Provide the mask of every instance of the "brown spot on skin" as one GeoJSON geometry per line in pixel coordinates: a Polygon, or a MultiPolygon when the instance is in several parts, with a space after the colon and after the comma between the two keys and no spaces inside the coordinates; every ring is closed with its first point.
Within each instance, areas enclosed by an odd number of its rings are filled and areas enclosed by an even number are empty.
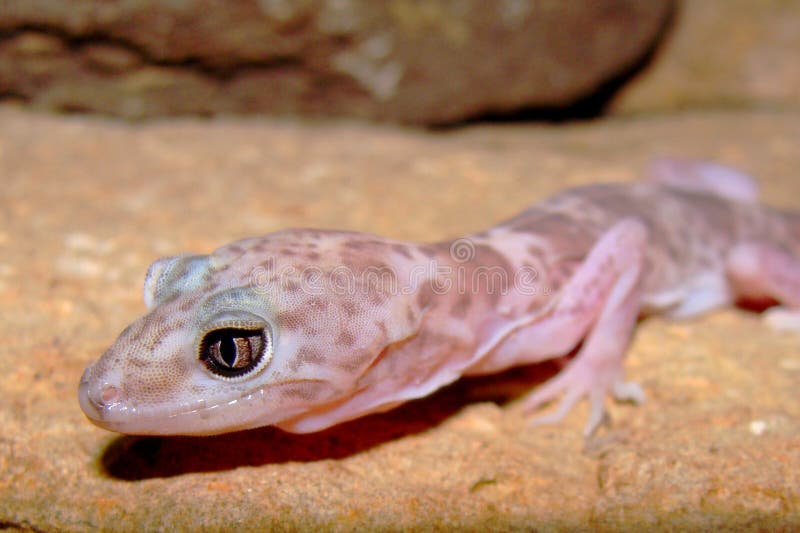
{"type": "Polygon", "coordinates": [[[303,308],[295,310],[278,312],[276,316],[276,320],[278,328],[285,328],[291,330],[296,330],[306,326],[308,315],[303,308]]]}
{"type": "MultiPolygon", "coordinates": [[[[548,277],[548,283],[560,287],[572,277],[582,264],[582,259],[566,258],[565,259],[548,267],[549,276],[548,277]]],[[[602,269],[609,268],[605,264],[602,269]]]]}
{"type": "Polygon", "coordinates": [[[349,240],[345,242],[344,242],[343,246],[350,249],[359,250],[364,248],[365,244],[365,243],[355,240],[349,240]]]}
{"type": "Polygon", "coordinates": [[[321,394],[325,388],[325,384],[321,382],[312,381],[308,380],[284,385],[282,395],[291,398],[297,398],[305,402],[311,402],[317,399],[321,394]]]}
{"type": "Polygon", "coordinates": [[[181,312],[185,313],[189,311],[194,307],[197,302],[198,298],[184,298],[181,302],[178,307],[181,312]]]}
{"type": "Polygon", "coordinates": [[[540,263],[544,263],[543,262],[544,251],[540,247],[531,245],[527,247],[527,253],[536,261],[540,263]]]}
{"type": "MultiPolygon", "coordinates": [[[[537,295],[531,298],[532,299],[526,308],[526,312],[531,313],[537,311],[545,305],[546,301],[547,300],[543,300],[541,296],[537,295]]],[[[552,313],[549,313],[545,316],[548,316],[552,313]]]]}
{"type": "Polygon", "coordinates": [[[339,346],[349,347],[354,346],[357,340],[356,336],[352,333],[344,330],[342,330],[339,335],[335,341],[335,344],[339,346]]]}
{"type": "Polygon", "coordinates": [[[362,272],[360,277],[368,286],[369,292],[382,292],[380,293],[394,292],[398,286],[398,280],[397,275],[391,267],[385,263],[381,262],[373,265],[367,265],[362,272]]]}
{"type": "Polygon", "coordinates": [[[381,290],[371,290],[369,293],[369,302],[377,307],[387,301],[389,296],[381,290]]]}
{"type": "Polygon", "coordinates": [[[406,309],[406,319],[409,324],[414,324],[416,321],[416,315],[413,310],[410,307],[406,309]]]}
{"type": "MultiPolygon", "coordinates": [[[[476,269],[481,268],[492,276],[499,268],[499,273],[503,275],[507,281],[513,280],[513,270],[510,264],[502,255],[493,248],[487,245],[481,244],[475,246],[475,259],[469,263],[476,269]],[[484,270],[487,268],[491,270],[484,270]]],[[[495,290],[487,290],[486,293],[492,304],[496,304],[502,296],[502,291],[495,288],[495,290]]],[[[475,276],[475,270],[468,274],[480,281],[480,277],[475,276]]],[[[481,287],[473,287],[473,290],[479,290],[481,287]]]]}
{"type": "Polygon", "coordinates": [[[190,369],[179,356],[172,356],[160,364],[151,364],[130,375],[125,387],[126,394],[146,400],[155,399],[169,401],[181,392],[179,388],[174,387],[175,383],[182,383],[190,369]]]}
{"type": "Polygon", "coordinates": [[[423,309],[430,305],[436,294],[433,288],[429,282],[425,282],[421,287],[419,292],[417,296],[417,304],[418,308],[423,309]]]}
{"type": "Polygon", "coordinates": [[[317,261],[321,258],[321,254],[317,252],[310,252],[306,254],[306,258],[310,261],[316,262],[317,261]]]}
{"type": "Polygon", "coordinates": [[[385,338],[388,334],[388,329],[384,322],[380,321],[375,321],[375,324],[378,328],[381,334],[381,336],[385,338]]]}
{"type": "Polygon", "coordinates": [[[283,256],[290,257],[297,255],[295,251],[288,248],[283,248],[279,250],[279,254],[283,256]]]}
{"type": "Polygon", "coordinates": [[[348,317],[352,317],[359,313],[363,309],[351,300],[347,300],[342,303],[341,307],[344,312],[348,317]]]}
{"type": "Polygon", "coordinates": [[[228,252],[232,255],[241,255],[243,254],[245,250],[238,244],[230,244],[227,248],[228,252]]]}
{"type": "Polygon", "coordinates": [[[160,346],[162,345],[164,341],[167,337],[167,335],[162,333],[159,333],[158,335],[153,338],[151,343],[149,346],[149,350],[154,351],[160,346]]]}
{"type": "Polygon", "coordinates": [[[596,238],[595,232],[597,224],[585,219],[591,214],[585,209],[589,206],[573,206],[576,208],[568,213],[535,210],[527,211],[515,218],[506,226],[514,232],[534,234],[550,241],[554,240],[565,247],[565,251],[573,251],[588,248],[596,238]]]}
{"type": "Polygon", "coordinates": [[[145,339],[145,335],[147,331],[147,327],[150,322],[149,320],[145,320],[138,323],[138,325],[135,323],[127,327],[121,336],[126,336],[131,344],[141,344],[145,339]],[[134,328],[133,326],[137,326],[134,328]]]}
{"type": "Polygon", "coordinates": [[[360,265],[356,259],[350,254],[341,254],[340,258],[340,262],[342,266],[343,266],[352,273],[357,272],[361,270],[360,265]]]}
{"type": "Polygon", "coordinates": [[[129,357],[128,361],[132,367],[139,369],[146,368],[149,364],[148,360],[137,357],[129,357]]]}
{"type": "Polygon", "coordinates": [[[308,306],[313,309],[322,312],[326,311],[329,305],[328,301],[322,298],[318,297],[312,297],[307,303],[308,306]]]}
{"type": "Polygon", "coordinates": [[[293,372],[297,372],[302,367],[308,364],[317,365],[324,363],[325,359],[323,353],[316,349],[308,346],[301,346],[298,350],[294,357],[288,362],[288,366],[293,372]]]}
{"type": "Polygon", "coordinates": [[[293,281],[289,280],[284,280],[281,285],[282,289],[287,292],[294,293],[298,292],[301,288],[299,284],[293,281]]]}
{"type": "Polygon", "coordinates": [[[311,268],[307,267],[302,270],[303,278],[308,287],[314,288],[319,286],[323,279],[324,274],[322,269],[313,267],[311,268]]]}
{"type": "MultiPolygon", "coordinates": [[[[438,249],[433,245],[425,244],[423,245],[418,245],[418,249],[421,253],[429,258],[434,258],[438,256],[438,249]]],[[[449,250],[449,244],[448,247],[449,250]]]]}
{"type": "Polygon", "coordinates": [[[407,259],[412,259],[413,257],[410,251],[408,246],[403,244],[396,243],[391,246],[393,251],[407,259]]]}
{"type": "Polygon", "coordinates": [[[449,313],[454,317],[459,318],[463,318],[467,315],[472,299],[470,294],[465,293],[461,294],[454,304],[449,313]]]}

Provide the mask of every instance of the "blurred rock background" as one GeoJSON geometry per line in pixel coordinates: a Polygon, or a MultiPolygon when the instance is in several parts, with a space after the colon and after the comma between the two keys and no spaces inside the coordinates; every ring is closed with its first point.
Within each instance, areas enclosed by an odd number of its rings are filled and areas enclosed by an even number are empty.
{"type": "Polygon", "coordinates": [[[797,105],[800,100],[800,2],[788,0],[648,0],[575,0],[570,2],[535,0],[388,0],[255,0],[232,2],[221,0],[135,0],[54,2],[43,0],[5,0],[0,7],[0,99],[54,111],[95,112],[130,118],[182,115],[250,114],[356,117],[429,125],[449,124],[489,117],[590,117],[609,109],[615,113],[643,113],[696,107],[797,105]]]}

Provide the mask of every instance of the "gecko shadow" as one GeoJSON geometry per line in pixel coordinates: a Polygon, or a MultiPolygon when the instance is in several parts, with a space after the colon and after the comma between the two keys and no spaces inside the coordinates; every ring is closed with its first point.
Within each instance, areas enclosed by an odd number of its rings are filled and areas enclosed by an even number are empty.
{"type": "Polygon", "coordinates": [[[304,434],[292,434],[274,427],[266,427],[207,437],[157,437],[121,436],[110,442],[99,457],[99,466],[106,475],[116,479],[130,481],[169,477],[191,473],[223,471],[239,467],[345,458],[387,442],[427,431],[471,404],[489,401],[502,405],[522,395],[557,372],[558,365],[551,362],[515,368],[500,374],[462,379],[428,397],[406,403],[385,413],[373,414],[314,433],[304,434]]]}

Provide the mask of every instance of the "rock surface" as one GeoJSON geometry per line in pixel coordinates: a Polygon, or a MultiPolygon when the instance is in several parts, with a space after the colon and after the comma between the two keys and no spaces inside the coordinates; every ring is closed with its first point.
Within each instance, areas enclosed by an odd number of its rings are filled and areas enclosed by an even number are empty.
{"type": "Polygon", "coordinates": [[[758,108],[800,107],[800,2],[780,0],[753,2],[749,0],[683,0],[676,14],[671,33],[648,68],[622,90],[610,108],[617,113],[636,113],[694,108],[758,108]]]}
{"type": "Polygon", "coordinates": [[[655,318],[642,322],[627,361],[628,376],[641,382],[650,399],[643,407],[611,406],[613,423],[587,442],[579,433],[588,413],[584,402],[560,425],[530,429],[513,399],[555,371],[550,364],[493,378],[463,381],[426,399],[316,434],[293,435],[269,428],[210,438],[124,438],[92,426],[81,414],[75,392],[82,371],[143,308],[139,292],[146,267],[155,257],[182,252],[206,252],[233,239],[295,225],[367,230],[402,239],[432,240],[480,229],[563,187],[604,180],[631,180],[651,156],[676,155],[712,157],[760,176],[766,201],[784,207],[800,207],[799,113],[699,114],[560,127],[530,126],[483,127],[436,134],[350,124],[187,120],[131,126],[97,119],[52,117],[0,108],[0,429],[0,527],[36,530],[360,530],[369,529],[484,530],[800,529],[800,359],[797,335],[769,331],[754,313],[730,309],[678,324],[655,318]]]}
{"type": "Polygon", "coordinates": [[[91,0],[57,3],[40,0],[5,0],[0,11],[0,97],[14,97],[41,108],[74,111],[94,111],[132,118],[186,114],[249,113],[354,116],[414,123],[438,124],[528,107],[568,105],[635,64],[657,40],[674,0],[586,0],[556,3],[531,0],[503,0],[498,2],[433,0],[255,0],[234,3],[217,0],[95,2],[91,0]]]}

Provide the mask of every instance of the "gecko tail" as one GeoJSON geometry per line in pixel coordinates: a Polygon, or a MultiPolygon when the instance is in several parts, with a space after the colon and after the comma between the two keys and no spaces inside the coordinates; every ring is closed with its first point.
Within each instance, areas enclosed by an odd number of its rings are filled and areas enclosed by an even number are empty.
{"type": "Polygon", "coordinates": [[[654,160],[648,165],[647,172],[648,178],[668,186],[691,191],[717,195],[736,202],[754,204],[759,202],[759,186],[754,178],[736,169],[713,162],[700,160],[663,158],[654,160]]]}

